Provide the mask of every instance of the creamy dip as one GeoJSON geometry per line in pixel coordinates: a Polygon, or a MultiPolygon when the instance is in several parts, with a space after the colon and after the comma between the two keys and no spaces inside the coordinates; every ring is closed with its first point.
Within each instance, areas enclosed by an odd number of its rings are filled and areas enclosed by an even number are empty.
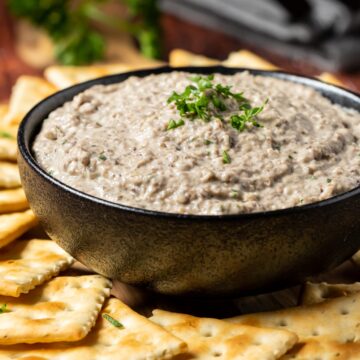
{"type": "Polygon", "coordinates": [[[167,130],[170,119],[179,119],[179,114],[174,104],[168,104],[167,100],[174,90],[180,93],[191,83],[189,77],[194,75],[182,71],[144,77],[132,77],[119,84],[91,87],[51,113],[45,121],[33,145],[33,150],[39,164],[55,178],[81,191],[106,200],[136,207],[174,213],[205,214],[224,214],[245,213],[285,208],[319,201],[356,187],[360,182],[360,114],[333,104],[319,93],[309,87],[274,78],[251,75],[245,72],[230,76],[216,74],[213,82],[232,86],[232,91],[243,92],[253,106],[260,106],[267,97],[268,103],[256,119],[264,126],[259,128],[249,124],[242,133],[228,125],[228,119],[238,108],[229,99],[223,120],[214,117],[209,123],[198,119],[191,121],[186,119],[184,125],[175,129],[167,130]],[[224,164],[224,150],[232,161],[224,164]]]}

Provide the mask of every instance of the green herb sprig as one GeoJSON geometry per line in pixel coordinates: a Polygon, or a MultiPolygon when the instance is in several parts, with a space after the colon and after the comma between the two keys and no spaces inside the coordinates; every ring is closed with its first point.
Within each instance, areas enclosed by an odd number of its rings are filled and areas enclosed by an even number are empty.
{"type": "Polygon", "coordinates": [[[129,19],[124,20],[116,16],[107,13],[102,10],[102,5],[110,0],[84,0],[75,2],[70,0],[48,0],[44,1],[30,0],[7,0],[8,6],[13,15],[27,19],[35,25],[45,30],[49,35],[55,45],[54,49],[57,60],[65,65],[78,65],[90,63],[103,59],[105,52],[105,40],[103,36],[94,25],[94,22],[120,32],[126,31],[136,38],[142,53],[146,56],[152,58],[160,58],[161,52],[161,41],[157,0],[122,0],[128,8],[130,13],[129,19]]]}
{"type": "Polygon", "coordinates": [[[224,150],[222,154],[223,163],[225,164],[229,164],[231,163],[231,159],[227,151],[224,150]]]}
{"type": "Polygon", "coordinates": [[[0,138],[15,139],[15,137],[11,134],[8,132],[4,131],[0,131],[0,138]]]}
{"type": "Polygon", "coordinates": [[[233,114],[230,118],[230,125],[240,132],[245,130],[248,123],[256,127],[264,127],[255,118],[263,111],[268,99],[259,107],[252,107],[248,100],[244,97],[243,92],[237,93],[232,92],[231,87],[213,83],[214,74],[206,76],[196,76],[189,79],[194,83],[187,86],[182,93],[173,92],[167,100],[168,104],[174,103],[179,112],[180,118],[178,121],[174,120],[170,120],[167,129],[169,130],[184,125],[186,119],[193,121],[198,118],[206,122],[210,121],[214,117],[219,118],[223,121],[223,112],[227,110],[226,99],[234,99],[238,104],[239,114],[233,114]]]}
{"type": "Polygon", "coordinates": [[[103,312],[102,317],[109,322],[114,326],[121,329],[124,329],[123,323],[122,325],[118,320],[115,319],[111,316],[108,314],[104,313],[103,312]]]}
{"type": "Polygon", "coordinates": [[[4,304],[0,306],[0,314],[2,314],[9,311],[7,307],[7,304],[4,304]]]}

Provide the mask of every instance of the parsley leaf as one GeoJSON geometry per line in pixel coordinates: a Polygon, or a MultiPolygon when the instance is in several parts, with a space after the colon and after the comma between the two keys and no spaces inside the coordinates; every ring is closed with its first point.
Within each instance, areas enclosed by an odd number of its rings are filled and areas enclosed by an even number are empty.
{"type": "Polygon", "coordinates": [[[99,157],[99,159],[104,161],[108,159],[107,158],[104,154],[100,154],[99,157]]]}
{"type": "Polygon", "coordinates": [[[256,116],[263,111],[268,99],[259,107],[252,107],[248,100],[244,96],[242,92],[238,93],[233,93],[230,86],[224,86],[221,84],[213,84],[214,75],[206,76],[194,76],[189,79],[194,83],[187,86],[182,93],[173,92],[167,100],[167,104],[174,103],[178,111],[181,118],[178,122],[171,120],[168,126],[168,130],[184,125],[184,119],[193,120],[197,118],[206,122],[210,121],[212,117],[218,118],[224,121],[224,116],[221,114],[228,109],[225,100],[230,99],[235,100],[238,104],[239,113],[230,116],[230,125],[234,128],[241,132],[246,129],[246,125],[249,123],[256,127],[264,127],[256,120],[256,116]]]}
{"type": "Polygon", "coordinates": [[[231,163],[231,159],[227,151],[225,149],[222,154],[223,163],[225,164],[229,164],[231,163]]]}
{"type": "Polygon", "coordinates": [[[0,136],[1,138],[14,139],[14,136],[8,132],[4,131],[0,131],[0,136]]]}
{"type": "Polygon", "coordinates": [[[0,306],[0,314],[2,314],[9,311],[7,308],[7,304],[4,304],[0,306]]]}
{"type": "Polygon", "coordinates": [[[181,119],[176,122],[175,120],[170,120],[167,127],[167,130],[171,130],[179,127],[184,125],[185,123],[183,119],[181,119]]]}
{"type": "Polygon", "coordinates": [[[109,315],[105,313],[104,314],[103,312],[102,317],[105,319],[109,322],[114,326],[121,329],[124,329],[123,323],[122,325],[120,322],[109,315]]]}

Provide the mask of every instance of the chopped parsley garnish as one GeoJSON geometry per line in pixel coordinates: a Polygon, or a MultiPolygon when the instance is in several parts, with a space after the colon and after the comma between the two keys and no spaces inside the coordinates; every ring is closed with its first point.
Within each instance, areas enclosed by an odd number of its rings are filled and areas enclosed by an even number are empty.
{"type": "Polygon", "coordinates": [[[237,198],[239,196],[239,192],[236,190],[232,189],[230,193],[230,196],[233,198],[237,198]]]}
{"type": "Polygon", "coordinates": [[[213,142],[207,139],[205,139],[204,142],[205,145],[209,145],[213,143],[213,142]]]}
{"type": "Polygon", "coordinates": [[[0,314],[2,314],[9,311],[7,308],[7,304],[4,304],[0,306],[0,314]]]}
{"type": "Polygon", "coordinates": [[[107,158],[104,154],[100,154],[99,157],[99,159],[104,161],[108,159],[107,158]]]}
{"type": "Polygon", "coordinates": [[[331,178],[327,178],[327,183],[331,183],[332,181],[332,179],[331,178]]]}
{"type": "Polygon", "coordinates": [[[122,325],[120,322],[109,315],[105,313],[101,315],[103,316],[102,317],[112,324],[114,326],[121,329],[124,329],[123,323],[122,325]]]}
{"type": "Polygon", "coordinates": [[[0,131],[0,137],[3,138],[11,139],[15,139],[13,135],[8,132],[4,131],[0,131]]]}
{"type": "Polygon", "coordinates": [[[232,92],[231,87],[213,83],[214,75],[196,76],[189,79],[194,83],[187,86],[182,93],[173,92],[171,96],[167,99],[168,104],[174,103],[179,112],[180,118],[177,122],[171,119],[167,128],[169,130],[184,125],[184,119],[192,120],[200,119],[206,122],[210,121],[212,117],[218,118],[222,121],[224,121],[222,113],[227,110],[227,106],[224,100],[231,99],[235,100],[238,105],[238,113],[231,115],[229,124],[240,132],[245,130],[248,123],[256,127],[264,127],[256,120],[256,116],[263,111],[268,99],[259,107],[252,107],[248,100],[244,97],[242,92],[238,93],[232,92]]]}
{"type": "Polygon", "coordinates": [[[264,108],[268,101],[268,99],[259,107],[249,108],[249,103],[245,103],[241,105],[240,105],[239,109],[244,111],[242,112],[244,113],[237,115],[232,115],[230,119],[231,125],[234,128],[241,132],[245,130],[247,123],[251,123],[253,126],[258,127],[263,127],[256,119],[256,117],[259,113],[263,111],[264,108]]]}
{"type": "Polygon", "coordinates": [[[181,119],[177,121],[173,120],[170,120],[169,124],[168,122],[167,130],[169,130],[177,128],[184,125],[185,123],[183,119],[181,119]]]}
{"type": "Polygon", "coordinates": [[[225,164],[229,164],[231,163],[231,159],[229,155],[225,149],[222,154],[223,163],[225,164]]]}

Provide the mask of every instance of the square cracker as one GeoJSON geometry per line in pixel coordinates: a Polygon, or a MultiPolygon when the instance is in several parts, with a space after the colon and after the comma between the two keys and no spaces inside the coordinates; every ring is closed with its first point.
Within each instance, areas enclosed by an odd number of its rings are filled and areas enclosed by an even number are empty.
{"type": "Polygon", "coordinates": [[[220,63],[218,60],[213,59],[200,55],[195,54],[181,49],[173,49],[169,55],[169,62],[170,66],[176,67],[187,66],[201,66],[216,65],[220,63]]]}
{"type": "Polygon", "coordinates": [[[20,177],[19,172],[18,166],[16,164],[0,161],[0,188],[13,188],[20,187],[21,185],[20,177]]]}
{"type": "Polygon", "coordinates": [[[168,359],[186,350],[186,344],[157,325],[130,309],[119,300],[112,297],[102,311],[102,315],[107,314],[114,318],[122,324],[125,328],[118,328],[113,325],[107,320],[100,316],[94,328],[87,337],[80,341],[73,343],[62,343],[26,345],[0,346],[0,360],[11,359],[16,358],[20,359],[63,360],[111,360],[115,359],[128,360],[155,360],[168,359]]]}
{"type": "Polygon", "coordinates": [[[99,77],[118,73],[122,73],[130,70],[131,69],[129,65],[121,64],[104,64],[102,65],[80,66],[62,66],[56,65],[46,68],[44,74],[47,80],[55,86],[60,89],[68,87],[85,81],[94,79],[99,77]]]}
{"type": "Polygon", "coordinates": [[[307,282],[304,286],[301,298],[301,304],[305,305],[309,305],[313,304],[320,303],[328,299],[341,297],[342,296],[347,296],[355,293],[360,292],[360,282],[349,284],[330,284],[325,282],[319,283],[315,283],[307,282]]]}
{"type": "Polygon", "coordinates": [[[285,355],[280,360],[360,360],[360,343],[353,342],[344,344],[333,341],[308,341],[305,343],[299,343],[285,355]]]}
{"type": "Polygon", "coordinates": [[[8,311],[1,314],[0,329],[0,345],[6,345],[24,343],[42,343],[68,341],[77,341],[83,339],[89,332],[94,325],[105,300],[110,295],[111,281],[99,275],[88,275],[73,277],[58,277],[41,286],[37,287],[29,293],[16,298],[0,296],[0,304],[7,304],[8,311]]]}
{"type": "Polygon", "coordinates": [[[15,140],[13,139],[6,138],[2,137],[0,137],[0,160],[16,161],[17,157],[17,144],[15,140]]]}
{"type": "Polygon", "coordinates": [[[19,124],[26,113],[39,102],[56,91],[56,88],[45,80],[39,77],[34,76],[22,75],[17,80],[13,88],[9,104],[9,110],[4,119],[4,124],[9,125],[15,125],[19,124]]]}
{"type": "Polygon", "coordinates": [[[69,267],[73,262],[73,258],[63,250],[54,242],[50,240],[46,240],[32,239],[33,240],[20,241],[16,242],[10,246],[0,250],[0,295],[7,296],[18,297],[21,293],[25,293],[55,276],[61,271],[69,267]]]}
{"type": "Polygon", "coordinates": [[[19,188],[15,189],[10,189],[0,190],[0,214],[18,211],[25,210],[29,208],[29,205],[23,189],[22,188],[19,188]]]}
{"type": "Polygon", "coordinates": [[[226,60],[221,63],[225,66],[232,67],[241,67],[254,69],[269,70],[275,70],[279,69],[278,67],[259,56],[247,50],[238,50],[240,51],[230,53],[230,54],[226,60]]]}
{"type": "Polygon", "coordinates": [[[328,300],[313,305],[296,307],[272,312],[246,315],[228,319],[229,322],[258,326],[286,329],[295,332],[299,337],[300,342],[284,359],[312,360],[319,359],[323,360],[348,359],[345,354],[349,352],[358,354],[354,358],[360,359],[359,346],[355,345],[360,339],[360,293],[356,293],[351,295],[328,300]]]}
{"type": "Polygon", "coordinates": [[[174,335],[182,339],[188,344],[189,350],[184,359],[202,359],[204,360],[216,357],[226,360],[234,359],[255,360],[261,359],[266,360],[278,359],[297,342],[297,336],[289,331],[268,329],[264,329],[250,326],[231,324],[221,320],[206,318],[199,318],[188,315],[168,312],[161,310],[155,310],[150,320],[162,326],[174,335]]]}
{"type": "Polygon", "coordinates": [[[15,240],[38,223],[37,218],[31,210],[27,210],[27,211],[8,214],[0,215],[0,248],[4,247],[10,243],[15,240]]]}

